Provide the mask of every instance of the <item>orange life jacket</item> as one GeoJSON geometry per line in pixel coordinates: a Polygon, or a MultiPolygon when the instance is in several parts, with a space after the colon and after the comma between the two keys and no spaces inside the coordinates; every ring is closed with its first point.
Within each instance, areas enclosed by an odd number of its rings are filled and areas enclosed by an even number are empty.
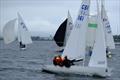
{"type": "Polygon", "coordinates": [[[63,59],[59,56],[58,55],[55,59],[55,61],[58,65],[62,63],[63,61],[63,59]]]}

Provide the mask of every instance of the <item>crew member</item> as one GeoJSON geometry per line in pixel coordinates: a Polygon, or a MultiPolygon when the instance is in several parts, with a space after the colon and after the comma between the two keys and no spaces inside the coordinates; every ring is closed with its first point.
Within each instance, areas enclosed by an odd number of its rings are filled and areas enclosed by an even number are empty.
{"type": "Polygon", "coordinates": [[[53,63],[55,66],[58,65],[62,67],[63,65],[63,60],[60,55],[59,56],[55,56],[53,60],[53,63]]]}
{"type": "Polygon", "coordinates": [[[89,47],[89,56],[93,55],[92,54],[92,47],[89,47]]]}
{"type": "Polygon", "coordinates": [[[72,63],[71,60],[68,59],[66,55],[64,58],[63,65],[68,68],[70,67],[72,63]]]}

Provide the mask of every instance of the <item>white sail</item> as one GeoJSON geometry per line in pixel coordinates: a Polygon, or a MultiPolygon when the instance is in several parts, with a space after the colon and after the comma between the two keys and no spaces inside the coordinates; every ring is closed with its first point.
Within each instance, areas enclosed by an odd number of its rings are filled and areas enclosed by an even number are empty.
{"type": "Polygon", "coordinates": [[[11,20],[5,24],[4,28],[3,29],[3,38],[5,43],[8,44],[14,41],[15,39],[15,23],[16,19],[12,19],[14,20],[11,20]]]}
{"type": "Polygon", "coordinates": [[[85,46],[86,40],[86,31],[88,19],[89,9],[90,4],[90,0],[84,0],[82,3],[82,5],[80,7],[79,13],[76,20],[75,27],[73,27],[73,28],[70,35],[68,40],[66,46],[62,55],[62,57],[66,56],[70,59],[81,59],[82,57],[82,60],[85,56],[85,48],[86,44],[85,46]]]}
{"type": "Polygon", "coordinates": [[[106,46],[110,48],[111,49],[115,49],[115,46],[113,38],[111,29],[110,24],[108,20],[108,17],[106,13],[105,8],[103,4],[103,0],[102,2],[101,9],[101,15],[103,22],[103,23],[105,30],[106,44],[106,46]]]}
{"type": "Polygon", "coordinates": [[[73,23],[72,18],[69,11],[68,12],[67,25],[65,34],[64,45],[66,45],[66,43],[70,35],[71,31],[73,28],[73,23]]]}
{"type": "MultiPolygon", "coordinates": [[[[104,28],[102,22],[101,16],[99,11],[99,7],[98,10],[98,15],[97,22],[98,26],[96,34],[96,38],[95,43],[94,45],[92,54],[89,62],[88,66],[93,67],[98,67],[107,68],[107,64],[106,53],[106,48],[105,39],[104,28]]],[[[98,2],[97,5],[98,7],[98,2]]]]}
{"type": "Polygon", "coordinates": [[[32,43],[31,37],[29,32],[22,18],[18,12],[18,39],[19,43],[20,41],[24,44],[28,44],[32,43]]]}
{"type": "Polygon", "coordinates": [[[97,15],[90,15],[89,17],[89,21],[87,29],[87,35],[86,46],[89,47],[91,46],[92,48],[94,45],[95,39],[97,26],[97,20],[96,22],[97,18],[97,15]]]}

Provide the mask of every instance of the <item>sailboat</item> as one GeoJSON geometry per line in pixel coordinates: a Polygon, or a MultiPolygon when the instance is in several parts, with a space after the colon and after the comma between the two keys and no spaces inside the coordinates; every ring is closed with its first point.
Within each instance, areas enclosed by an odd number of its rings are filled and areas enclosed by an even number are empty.
{"type": "Polygon", "coordinates": [[[65,20],[60,26],[56,32],[56,33],[54,37],[54,39],[56,43],[60,48],[61,49],[57,52],[63,52],[65,46],[70,34],[73,27],[73,23],[69,10],[68,12],[68,16],[65,20]]]}
{"type": "MultiPolygon", "coordinates": [[[[80,9],[78,16],[76,20],[75,27],[73,28],[68,40],[65,48],[63,52],[62,57],[66,56],[69,58],[67,59],[74,60],[72,59],[80,60],[78,59],[82,58],[84,59],[83,61],[83,65],[73,65],[69,68],[56,66],[52,65],[46,65],[43,67],[43,71],[51,72],[56,73],[60,73],[73,74],[86,75],[93,76],[95,75],[103,77],[110,76],[110,71],[107,65],[106,53],[105,50],[106,52],[105,38],[103,26],[100,13],[98,7],[98,14],[97,18],[98,28],[96,33],[97,35],[96,34],[96,38],[95,42],[96,41],[93,48],[93,53],[88,64],[88,66],[86,66],[84,65],[85,59],[85,53],[86,34],[88,19],[90,3],[90,0],[83,0],[80,9]],[[82,34],[82,35],[80,38],[79,35],[81,32],[82,34]]],[[[98,1],[97,4],[98,6],[98,1]]]]}
{"type": "Polygon", "coordinates": [[[22,50],[26,49],[26,45],[32,43],[31,35],[30,34],[22,18],[20,14],[18,12],[18,40],[20,45],[20,49],[24,49],[22,50]]]}
{"type": "MultiPolygon", "coordinates": [[[[20,45],[20,49],[24,50],[25,48],[26,50],[26,44],[28,44],[32,43],[31,37],[29,32],[23,20],[22,19],[22,18],[18,12],[18,20],[17,18],[18,22],[18,25],[17,29],[18,27],[17,34],[18,34],[17,38],[20,45]]],[[[12,20],[10,20],[10,21],[6,23],[3,29],[3,35],[4,41],[7,45],[8,44],[12,42],[15,41],[16,37],[15,32],[15,27],[16,19],[12,20]]]]}

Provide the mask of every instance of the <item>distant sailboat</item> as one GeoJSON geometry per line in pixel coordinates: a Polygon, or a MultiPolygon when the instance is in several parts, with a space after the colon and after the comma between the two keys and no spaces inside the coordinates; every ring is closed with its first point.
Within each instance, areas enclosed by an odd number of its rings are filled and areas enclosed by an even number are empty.
{"type": "MultiPolygon", "coordinates": [[[[32,43],[31,37],[29,32],[22,19],[22,18],[18,12],[18,28],[17,32],[18,36],[17,37],[20,44],[20,49],[25,49],[26,48],[26,44],[28,44],[32,43]]],[[[6,24],[3,29],[3,35],[4,41],[7,45],[8,44],[12,42],[16,39],[15,31],[15,27],[16,19],[12,20],[6,23],[6,24]]]]}
{"type": "Polygon", "coordinates": [[[55,37],[54,35],[54,39],[56,43],[61,49],[58,51],[63,51],[64,48],[68,39],[70,34],[73,27],[73,24],[71,16],[68,10],[68,16],[65,20],[60,26],[56,32],[55,37]]]}
{"type": "MultiPolygon", "coordinates": [[[[67,59],[74,60],[78,60],[82,58],[83,60],[83,66],[79,65],[73,65],[70,67],[69,68],[56,66],[52,65],[45,65],[43,69],[45,71],[56,73],[67,73],[71,74],[88,75],[93,76],[95,75],[103,77],[109,76],[109,70],[107,66],[106,52],[104,51],[106,51],[105,38],[104,31],[103,27],[102,22],[99,11],[99,7],[98,9],[98,13],[97,20],[98,28],[96,34],[96,38],[95,42],[96,41],[93,48],[93,53],[90,59],[88,66],[84,66],[85,58],[86,36],[87,27],[89,11],[90,4],[90,0],[83,0],[79,13],[78,17],[77,18],[75,26],[72,31],[66,45],[64,52],[63,51],[62,57],[66,56],[69,58],[67,59]],[[82,34],[80,37],[79,34],[82,34]]],[[[97,4],[98,6],[98,3],[97,4]]]]}
{"type": "Polygon", "coordinates": [[[18,12],[18,39],[20,46],[21,49],[26,49],[26,44],[28,44],[32,43],[32,40],[29,32],[20,14],[18,12]]]}

